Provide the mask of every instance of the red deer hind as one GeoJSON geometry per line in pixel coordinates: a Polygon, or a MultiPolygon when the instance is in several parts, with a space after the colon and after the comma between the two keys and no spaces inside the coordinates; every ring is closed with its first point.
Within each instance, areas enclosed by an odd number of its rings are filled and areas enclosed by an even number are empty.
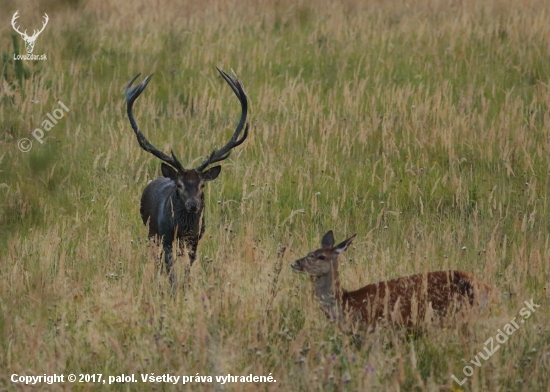
{"type": "Polygon", "coordinates": [[[223,71],[218,69],[221,75],[231,88],[241,103],[242,114],[239,122],[230,141],[222,148],[214,151],[200,165],[193,169],[185,169],[171,150],[171,157],[156,149],[144,136],[139,129],[133,115],[133,104],[146,87],[153,75],[146,77],[144,81],[132,89],[131,87],[139,74],[132,79],[126,89],[127,112],[130,123],[142,148],[162,160],[161,170],[164,177],[155,179],[147,185],[143,192],[140,211],[142,219],[145,225],[149,224],[149,236],[159,238],[162,242],[165,258],[165,265],[173,291],[176,287],[176,279],[173,267],[173,242],[177,239],[178,247],[187,247],[191,266],[196,258],[196,249],[205,229],[203,212],[204,204],[204,196],[203,189],[206,182],[216,179],[222,170],[220,165],[205,169],[210,165],[228,158],[232,149],[243,143],[248,135],[247,111],[248,99],[239,80],[230,76],[223,71]],[[244,133],[240,139],[239,136],[244,127],[244,133]]]}
{"type": "Polygon", "coordinates": [[[441,325],[450,320],[460,312],[476,308],[483,309],[488,305],[491,288],[471,275],[460,271],[439,271],[413,275],[368,285],[355,291],[348,291],[341,288],[338,269],[338,256],[345,251],[354,239],[355,235],[334,246],[334,234],[330,231],[322,238],[322,247],[310,253],[305,257],[290,263],[294,272],[308,274],[311,278],[315,293],[325,314],[331,319],[358,321],[362,326],[370,330],[374,329],[378,323],[385,325],[410,328],[419,326],[426,322],[433,321],[441,325]]]}

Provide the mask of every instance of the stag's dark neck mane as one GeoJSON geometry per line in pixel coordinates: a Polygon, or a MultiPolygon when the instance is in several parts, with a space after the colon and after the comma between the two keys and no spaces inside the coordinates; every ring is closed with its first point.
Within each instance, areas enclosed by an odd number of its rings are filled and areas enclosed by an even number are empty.
{"type": "Polygon", "coordinates": [[[201,202],[201,208],[196,212],[190,212],[185,209],[184,203],[179,196],[176,188],[174,184],[174,189],[169,199],[169,206],[165,207],[169,209],[174,227],[177,228],[179,235],[189,236],[190,235],[200,235],[204,230],[204,222],[203,218],[204,204],[204,195],[202,195],[201,202]]]}

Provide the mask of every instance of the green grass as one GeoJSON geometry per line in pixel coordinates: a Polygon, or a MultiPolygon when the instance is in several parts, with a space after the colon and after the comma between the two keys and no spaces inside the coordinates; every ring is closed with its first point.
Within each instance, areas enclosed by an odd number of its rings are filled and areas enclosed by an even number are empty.
{"type": "MultiPolygon", "coordinates": [[[[292,2],[212,1],[184,4],[134,2],[122,3],[92,1],[47,1],[35,7],[0,0],[4,15],[0,33],[3,55],[0,88],[0,381],[3,389],[18,390],[10,375],[101,373],[107,375],[151,373],[179,375],[274,375],[276,384],[230,384],[225,390],[503,390],[545,390],[550,383],[548,359],[550,310],[547,289],[550,272],[549,150],[550,7],[543,1],[383,2],[292,2]],[[415,273],[452,268],[473,273],[507,295],[485,316],[462,329],[433,330],[410,341],[398,331],[381,330],[363,337],[362,346],[324,319],[306,278],[291,274],[289,263],[319,246],[321,236],[332,228],[338,241],[358,232],[356,243],[341,260],[342,285],[351,290],[370,283],[415,273]],[[157,272],[156,248],[148,243],[139,213],[139,199],[147,182],[160,175],[159,160],[140,149],[125,114],[124,87],[135,74],[156,74],[134,108],[138,124],[150,142],[167,153],[171,146],[185,166],[194,167],[215,147],[225,144],[239,119],[239,103],[214,67],[235,71],[250,97],[250,136],[223,164],[222,174],[206,188],[206,231],[189,278],[190,288],[173,298],[166,296],[167,278],[157,272]],[[460,388],[452,379],[484,346],[484,342],[518,314],[524,301],[532,299],[542,307],[460,388]],[[46,11],[51,21],[37,40],[34,54],[47,54],[49,60],[14,65],[11,27],[7,20],[19,8],[21,25],[31,30],[46,11]],[[39,145],[29,134],[61,100],[71,110],[39,145]],[[35,142],[30,152],[22,153],[16,145],[25,136],[35,142]],[[282,260],[276,259],[280,245],[289,247],[282,260]]],[[[187,390],[190,386],[111,384],[112,390],[187,390]]],[[[193,385],[193,390],[217,390],[218,385],[193,385]]],[[[39,387],[70,391],[70,384],[39,387]]],[[[77,388],[97,390],[105,386],[81,385],[77,388]]]]}

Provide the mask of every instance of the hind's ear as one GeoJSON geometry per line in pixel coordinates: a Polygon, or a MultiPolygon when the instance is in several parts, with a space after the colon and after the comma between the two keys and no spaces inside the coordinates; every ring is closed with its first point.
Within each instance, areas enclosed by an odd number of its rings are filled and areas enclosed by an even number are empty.
{"type": "Polygon", "coordinates": [[[336,246],[334,249],[337,253],[341,253],[345,251],[353,241],[356,236],[356,234],[353,235],[353,236],[345,240],[336,246]]]}
{"type": "Polygon", "coordinates": [[[322,248],[331,248],[334,246],[334,242],[335,242],[332,230],[330,230],[323,236],[322,241],[322,248]]]}
{"type": "Polygon", "coordinates": [[[174,178],[176,175],[176,170],[170,166],[164,163],[161,163],[161,171],[164,177],[169,178],[174,178]]]}

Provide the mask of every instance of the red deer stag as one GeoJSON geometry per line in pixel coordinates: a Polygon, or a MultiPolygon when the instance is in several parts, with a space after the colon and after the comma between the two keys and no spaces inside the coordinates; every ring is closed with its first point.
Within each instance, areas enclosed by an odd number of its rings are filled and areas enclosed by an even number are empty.
{"type": "Polygon", "coordinates": [[[354,235],[334,247],[334,234],[330,231],[322,238],[322,247],[310,253],[305,257],[290,263],[294,272],[308,274],[313,282],[315,293],[325,314],[330,318],[340,321],[345,320],[358,321],[362,326],[372,331],[378,323],[386,325],[413,328],[431,320],[442,325],[446,318],[456,316],[461,311],[476,308],[481,309],[488,305],[491,288],[471,275],[460,271],[439,271],[413,275],[368,285],[355,291],[347,291],[341,288],[338,269],[338,256],[345,251],[354,239],[354,235]]]}
{"type": "Polygon", "coordinates": [[[139,74],[132,79],[126,89],[127,113],[132,127],[142,148],[162,160],[161,170],[164,177],[158,178],[149,183],[145,188],[141,200],[141,216],[145,225],[149,224],[149,236],[159,238],[162,242],[165,258],[165,265],[173,291],[176,287],[176,279],[173,267],[173,243],[175,239],[179,247],[187,247],[191,266],[196,258],[196,249],[205,229],[203,212],[204,204],[204,196],[203,189],[206,182],[217,178],[221,170],[220,165],[204,170],[211,164],[222,161],[229,157],[231,150],[244,142],[248,135],[247,111],[248,99],[239,80],[230,76],[218,68],[221,75],[231,88],[241,103],[242,112],[240,120],[231,139],[223,148],[213,151],[200,165],[193,169],[185,169],[176,157],[171,149],[171,157],[156,149],[144,136],[139,129],[133,115],[133,104],[146,87],[153,75],[146,77],[143,82],[131,89],[139,74]],[[239,136],[244,127],[244,133],[239,140],[239,136]]]}

